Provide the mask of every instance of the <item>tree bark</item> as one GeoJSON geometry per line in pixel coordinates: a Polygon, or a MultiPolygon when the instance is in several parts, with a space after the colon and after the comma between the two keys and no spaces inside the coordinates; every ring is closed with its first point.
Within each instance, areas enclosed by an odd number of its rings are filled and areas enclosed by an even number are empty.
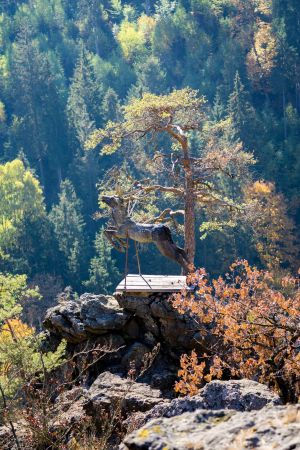
{"type": "Polygon", "coordinates": [[[194,266],[195,253],[196,249],[195,232],[195,194],[193,176],[193,170],[192,163],[189,152],[188,140],[183,130],[177,125],[171,124],[167,126],[167,132],[180,143],[183,153],[183,166],[185,177],[184,195],[185,203],[184,207],[185,217],[184,226],[185,250],[190,264],[194,266]]]}
{"type": "Polygon", "coordinates": [[[185,183],[185,203],[184,207],[185,211],[184,231],[185,237],[185,250],[188,256],[190,264],[194,265],[195,253],[196,248],[195,239],[195,202],[194,189],[193,176],[191,164],[189,157],[188,146],[187,142],[183,145],[184,159],[185,183]]]}
{"type": "Polygon", "coordinates": [[[190,264],[194,265],[195,253],[196,248],[195,239],[195,201],[193,193],[193,182],[192,178],[188,175],[186,175],[185,184],[186,191],[185,196],[185,220],[184,224],[185,232],[185,250],[188,256],[190,264]]]}

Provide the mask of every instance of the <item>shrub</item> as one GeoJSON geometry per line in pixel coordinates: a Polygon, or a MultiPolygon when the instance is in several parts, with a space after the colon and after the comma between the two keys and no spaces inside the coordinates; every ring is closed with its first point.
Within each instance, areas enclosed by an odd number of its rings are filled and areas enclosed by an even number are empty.
{"type": "Polygon", "coordinates": [[[229,272],[223,277],[210,281],[205,269],[201,269],[188,276],[188,284],[194,288],[190,291],[186,290],[180,294],[176,294],[172,302],[178,312],[191,314],[199,323],[199,332],[205,344],[205,351],[199,356],[193,351],[191,355],[182,355],[181,360],[180,380],[176,383],[175,390],[180,393],[194,395],[203,384],[217,378],[248,378],[268,385],[280,393],[286,401],[295,401],[300,394],[300,301],[299,278],[280,275],[250,267],[247,261],[238,261],[231,266],[229,272]]]}

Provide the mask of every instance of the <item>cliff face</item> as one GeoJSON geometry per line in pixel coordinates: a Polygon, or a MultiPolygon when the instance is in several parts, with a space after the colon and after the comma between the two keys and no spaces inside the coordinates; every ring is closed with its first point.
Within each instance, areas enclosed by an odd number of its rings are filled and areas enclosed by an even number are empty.
{"type": "Polygon", "coordinates": [[[71,347],[96,343],[110,348],[110,356],[104,359],[101,369],[126,376],[133,364],[138,372],[141,367],[143,359],[153,348],[160,347],[151,366],[142,378],[155,387],[169,394],[173,392],[173,386],[177,373],[180,354],[195,348],[201,349],[201,342],[198,332],[198,324],[188,317],[180,315],[171,305],[166,294],[156,295],[147,298],[118,295],[114,297],[111,296],[84,294],[77,300],[64,301],[47,312],[44,322],[45,327],[49,333],[49,341],[65,338],[71,347]],[[112,350],[117,350],[113,355],[112,350]]]}
{"type": "Polygon", "coordinates": [[[65,338],[72,343],[80,343],[99,335],[121,335],[127,343],[131,341],[137,341],[150,346],[157,342],[163,343],[166,351],[180,353],[199,346],[198,324],[190,318],[181,315],[173,309],[166,294],[158,294],[148,297],[136,297],[121,295],[111,296],[84,294],[76,301],[66,301],[49,310],[45,318],[44,325],[50,332],[65,338]]]}
{"type": "Polygon", "coordinates": [[[180,315],[172,307],[166,294],[156,295],[148,298],[125,296],[111,296],[84,294],[77,300],[64,301],[47,312],[44,323],[49,333],[49,345],[63,338],[69,342],[69,352],[76,352],[78,348],[100,345],[108,350],[105,356],[86,376],[83,387],[75,388],[68,394],[72,400],[65,396],[57,399],[57,410],[63,409],[67,422],[80,423],[86,417],[91,418],[99,434],[103,427],[103,417],[108,417],[111,422],[116,415],[122,418],[118,438],[112,433],[103,448],[129,450],[134,449],[153,450],[165,448],[175,450],[191,449],[264,448],[266,440],[274,446],[284,443],[285,448],[300,448],[300,407],[282,406],[280,398],[265,386],[249,380],[212,381],[194,397],[174,398],[173,384],[176,378],[180,354],[195,348],[201,351],[202,344],[197,325],[190,317],[180,315]]]}

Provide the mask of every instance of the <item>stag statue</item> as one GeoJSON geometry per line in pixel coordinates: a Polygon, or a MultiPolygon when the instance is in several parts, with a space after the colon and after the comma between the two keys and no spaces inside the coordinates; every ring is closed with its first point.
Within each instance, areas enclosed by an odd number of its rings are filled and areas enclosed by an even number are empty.
{"type": "Polygon", "coordinates": [[[107,228],[104,232],[105,235],[111,243],[118,251],[125,252],[127,245],[126,240],[131,239],[136,242],[141,243],[154,243],[163,256],[167,257],[182,266],[185,273],[187,273],[189,262],[186,252],[175,244],[172,238],[170,228],[164,224],[151,224],[137,223],[130,217],[126,203],[121,197],[115,196],[102,196],[101,200],[111,208],[111,213],[113,222],[113,226],[107,228]]]}

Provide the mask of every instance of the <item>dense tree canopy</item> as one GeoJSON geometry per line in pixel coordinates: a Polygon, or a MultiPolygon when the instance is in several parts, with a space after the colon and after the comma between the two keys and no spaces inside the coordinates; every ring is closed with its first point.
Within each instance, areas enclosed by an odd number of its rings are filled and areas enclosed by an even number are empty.
{"type": "MultiPolygon", "coordinates": [[[[97,189],[139,192],[135,215],[144,221],[153,218],[168,219],[164,212],[185,210],[182,190],[187,182],[180,127],[187,139],[192,175],[194,197],[184,225],[192,226],[195,237],[191,252],[195,262],[215,273],[221,273],[235,257],[245,257],[256,264],[281,267],[297,266],[299,259],[295,231],[300,220],[299,184],[300,82],[299,6],[297,0],[164,0],[150,1],[88,0],[10,0],[0,3],[0,268],[14,273],[25,273],[32,279],[57,279],[57,284],[71,285],[80,292],[84,280],[92,290],[101,287],[100,277],[108,281],[124,269],[124,259],[103,244],[100,230],[106,218],[105,213],[97,214],[97,189]],[[248,201],[249,209],[243,209],[245,222],[235,207],[243,208],[248,201]],[[171,187],[174,193],[156,189],[152,186],[171,187]],[[86,142],[101,149],[86,150],[86,142]],[[207,167],[215,168],[208,176],[207,167]]],[[[178,269],[150,249],[141,252],[142,270],[174,273],[178,269]]],[[[184,222],[178,215],[169,220],[181,240],[184,222]]]]}

